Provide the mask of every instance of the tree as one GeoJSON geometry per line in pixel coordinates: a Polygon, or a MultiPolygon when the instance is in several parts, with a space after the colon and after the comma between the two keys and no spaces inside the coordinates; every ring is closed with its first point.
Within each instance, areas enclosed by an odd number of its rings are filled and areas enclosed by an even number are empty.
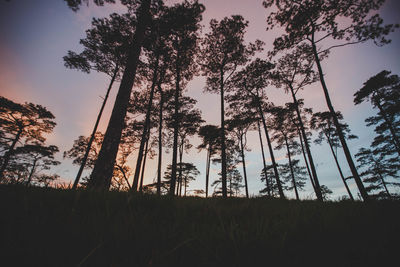
{"type": "Polygon", "coordinates": [[[245,184],[245,189],[246,197],[249,198],[248,185],[247,174],[246,169],[245,152],[247,144],[247,133],[250,128],[254,122],[254,118],[256,118],[253,114],[245,110],[239,111],[242,107],[238,106],[235,108],[231,106],[228,113],[233,114],[231,119],[227,120],[227,128],[228,132],[232,133],[234,139],[238,140],[239,151],[241,157],[241,161],[243,169],[243,173],[245,184]]]}
{"type": "Polygon", "coordinates": [[[294,163],[292,161],[292,157],[295,153],[298,147],[298,143],[294,139],[297,133],[297,130],[291,119],[293,115],[293,105],[288,105],[285,107],[274,107],[271,112],[273,116],[270,122],[272,128],[275,132],[271,139],[277,143],[277,149],[281,149],[286,146],[286,155],[289,161],[287,165],[281,165],[281,168],[286,176],[286,180],[288,173],[291,178],[292,187],[288,190],[294,189],[297,201],[299,197],[297,185],[298,183],[295,178],[294,163]],[[289,170],[290,174],[288,172],[289,170]]]}
{"type": "Polygon", "coordinates": [[[143,42],[145,37],[145,33],[151,17],[150,12],[150,0],[143,0],[137,11],[137,26],[135,32],[132,37],[132,42],[128,54],[125,68],[109,122],[98,158],[94,167],[88,187],[98,190],[108,190],[111,182],[115,162],[123,128],[132,88],[135,77],[143,42]]]}
{"type": "MultiPolygon", "coordinates": [[[[226,143],[227,151],[227,195],[232,196],[238,196],[243,186],[242,184],[243,178],[238,169],[237,168],[237,164],[240,163],[240,149],[238,145],[234,140],[229,138],[231,136],[227,136],[226,143]]],[[[219,178],[210,185],[214,188],[213,196],[222,195],[223,197],[222,180],[222,172],[218,172],[219,178]]],[[[213,163],[221,163],[222,159],[220,157],[212,159],[213,163]]]]}
{"type": "MultiPolygon", "coordinates": [[[[179,97],[179,103],[178,108],[179,112],[177,117],[175,117],[175,101],[173,101],[166,106],[167,115],[165,119],[166,125],[169,130],[167,135],[169,140],[173,140],[174,130],[174,125],[177,118],[180,122],[178,130],[178,151],[179,163],[183,163],[183,155],[186,150],[187,153],[192,146],[188,138],[196,134],[202,122],[204,122],[201,117],[201,111],[195,108],[196,100],[192,98],[183,95],[179,97]]],[[[182,187],[183,180],[182,179],[182,171],[179,165],[177,169],[178,172],[177,179],[178,188],[176,188],[177,194],[180,194],[182,187]]],[[[173,143],[167,141],[167,145],[173,147],[173,143]]]]}
{"type": "MultiPolygon", "coordinates": [[[[273,165],[271,164],[272,165],[267,165],[262,169],[260,177],[261,177],[261,181],[266,183],[266,187],[260,190],[260,194],[265,194],[266,192],[268,196],[279,196],[279,191],[277,185],[276,180],[275,180],[271,178],[275,176],[274,171],[273,165]]],[[[283,179],[281,182],[281,187],[282,187],[286,186],[284,185],[285,181],[283,179]]]]}
{"type": "Polygon", "coordinates": [[[49,187],[50,184],[55,182],[55,181],[59,180],[60,176],[56,174],[51,175],[47,174],[42,174],[38,176],[37,175],[36,179],[35,179],[38,184],[46,188],[49,187]]]}
{"type": "Polygon", "coordinates": [[[212,157],[216,154],[219,147],[220,142],[219,141],[219,137],[221,136],[219,132],[220,131],[219,127],[218,127],[214,125],[204,125],[199,128],[198,134],[201,139],[202,139],[202,143],[197,147],[200,150],[205,149],[207,150],[206,167],[206,187],[205,192],[206,198],[208,197],[209,177],[210,169],[210,165],[212,157]]]}
{"type": "Polygon", "coordinates": [[[229,90],[235,90],[239,98],[247,96],[250,101],[250,105],[256,109],[263,126],[272,163],[274,174],[280,197],[281,198],[285,198],[279,175],[270,137],[265,116],[265,114],[269,109],[271,105],[265,102],[267,100],[264,89],[269,83],[268,79],[270,75],[270,71],[274,66],[269,62],[257,58],[257,59],[250,63],[242,70],[236,73],[229,84],[229,90]]]}
{"type": "MultiPolygon", "coordinates": [[[[133,141],[128,142],[124,136],[129,135],[132,137],[132,132],[126,129],[123,134],[123,141],[120,145],[121,149],[119,154],[118,161],[114,168],[113,173],[113,179],[111,182],[111,186],[122,187],[130,187],[128,179],[127,173],[130,169],[125,165],[126,159],[130,154],[134,148],[132,144],[138,139],[133,139],[133,141]]],[[[91,137],[79,136],[74,142],[72,147],[69,151],[64,151],[63,157],[73,159],[72,163],[76,165],[82,166],[82,162],[86,154],[87,148],[91,137]]],[[[87,157],[87,163],[85,166],[85,168],[90,170],[94,168],[101,148],[104,136],[101,132],[96,132],[96,134],[93,142],[91,145],[90,153],[87,157]]],[[[81,186],[85,186],[89,183],[90,179],[84,177],[81,182],[80,181],[81,186]]]]}
{"type": "MultiPolygon", "coordinates": [[[[200,173],[196,167],[191,163],[180,162],[179,161],[178,166],[181,171],[181,178],[183,182],[184,190],[184,196],[186,196],[187,190],[187,188],[191,180],[192,181],[196,179],[196,178],[200,173]]],[[[172,165],[168,165],[165,173],[164,176],[165,181],[170,182],[170,181],[172,177],[172,165]]]]}
{"type": "Polygon", "coordinates": [[[1,161],[0,174],[0,182],[4,177],[4,173],[8,166],[10,159],[13,155],[16,148],[17,143],[24,141],[26,144],[35,142],[39,143],[43,143],[46,139],[43,135],[47,133],[51,133],[56,124],[54,120],[55,119],[54,115],[43,106],[31,103],[18,104],[6,98],[0,96],[0,128],[3,133],[2,139],[5,146],[5,151],[1,161]]]}
{"type": "Polygon", "coordinates": [[[356,155],[357,160],[359,164],[359,168],[363,169],[360,175],[363,179],[365,183],[370,184],[365,188],[369,192],[377,192],[377,196],[385,196],[389,198],[392,197],[388,189],[388,185],[400,185],[400,183],[389,182],[384,179],[390,177],[395,178],[399,178],[398,174],[397,174],[400,167],[399,163],[395,160],[386,159],[382,156],[369,149],[361,148],[356,155]]]}
{"type": "Polygon", "coordinates": [[[384,0],[341,0],[323,1],[305,0],[301,1],[281,0],[268,0],[263,2],[264,7],[268,8],[275,3],[277,11],[273,12],[268,16],[267,21],[269,28],[279,25],[285,27],[286,33],[274,40],[274,53],[292,48],[307,42],[312,48],[311,52],[317,66],[319,77],[329,111],[331,112],[336,129],[350,169],[361,194],[364,200],[368,200],[368,195],[359,176],[337,118],[336,113],[332,104],[322,68],[321,62],[332,49],[353,44],[362,43],[372,39],[377,45],[383,45],[390,42],[385,37],[399,25],[383,25],[383,21],[378,14],[370,15],[372,11],[378,10],[384,2],[384,0]]]}
{"type": "Polygon", "coordinates": [[[241,15],[235,15],[230,18],[226,17],[220,21],[213,19],[209,22],[211,31],[207,33],[202,43],[202,52],[199,54],[203,75],[207,76],[205,91],[214,92],[219,92],[221,97],[221,150],[222,164],[221,168],[222,180],[222,191],[223,197],[227,197],[226,180],[227,171],[226,154],[225,110],[224,105],[224,100],[225,86],[231,76],[235,73],[238,66],[246,65],[249,59],[257,50],[261,50],[262,43],[258,41],[254,44],[250,44],[246,45],[244,41],[244,35],[248,22],[243,19],[241,15]]]}
{"type": "MultiPolygon", "coordinates": [[[[338,160],[337,148],[341,147],[340,141],[338,137],[337,132],[334,126],[333,119],[330,112],[326,111],[327,112],[320,112],[314,113],[311,119],[310,124],[311,128],[318,131],[318,138],[313,141],[317,144],[321,144],[325,140],[329,146],[333,156],[341,178],[343,182],[351,200],[354,200],[353,196],[347,184],[346,179],[344,176],[338,160]]],[[[347,139],[349,140],[359,138],[351,133],[349,126],[345,123],[340,122],[342,131],[347,139]]],[[[342,114],[338,111],[336,115],[339,120],[343,120],[342,114]]]]}
{"type": "Polygon", "coordinates": [[[330,194],[331,196],[333,192],[325,185],[321,185],[321,191],[323,198],[324,201],[326,201],[330,199],[330,194]]]}
{"type": "Polygon", "coordinates": [[[292,97],[294,110],[296,113],[297,119],[296,124],[297,124],[304,141],[304,145],[306,150],[311,171],[315,194],[316,194],[318,200],[323,201],[319,181],[310,147],[303,120],[301,107],[297,98],[296,94],[307,85],[311,84],[316,81],[317,77],[316,73],[312,69],[313,59],[309,52],[311,48],[306,44],[301,44],[293,52],[285,55],[278,60],[275,70],[271,76],[273,83],[278,87],[283,87],[286,93],[290,93],[292,97]]]}
{"type": "Polygon", "coordinates": [[[185,1],[184,3],[176,5],[170,8],[166,16],[166,22],[171,29],[170,35],[171,55],[171,61],[172,67],[171,72],[175,85],[174,100],[173,149],[172,162],[170,195],[174,195],[176,182],[178,149],[178,139],[180,123],[179,116],[179,100],[183,89],[187,83],[197,72],[197,65],[195,61],[195,57],[198,51],[199,31],[201,27],[200,22],[202,18],[202,14],[204,10],[204,6],[196,1],[191,2],[185,1]]]}
{"type": "Polygon", "coordinates": [[[375,132],[379,135],[375,137],[373,147],[383,146],[382,150],[388,155],[396,153],[400,156],[400,142],[399,138],[400,130],[400,79],[398,75],[390,75],[391,72],[384,70],[366,81],[363,87],[354,94],[354,103],[357,105],[363,102],[370,101],[373,107],[378,109],[378,115],[367,118],[366,121],[368,126],[376,125],[375,132]]]}
{"type": "Polygon", "coordinates": [[[36,142],[32,144],[27,144],[21,147],[19,147],[15,150],[15,154],[19,156],[18,157],[19,164],[23,164],[30,167],[30,171],[25,183],[26,185],[30,185],[33,179],[35,174],[36,174],[42,170],[49,170],[53,166],[61,164],[59,161],[55,160],[54,155],[59,151],[58,147],[53,145],[45,146],[42,143],[36,142]]]}
{"type": "Polygon", "coordinates": [[[294,159],[293,160],[286,164],[281,164],[279,168],[280,173],[282,178],[286,185],[286,190],[295,190],[296,200],[300,200],[298,191],[303,190],[305,185],[305,180],[307,180],[306,176],[307,172],[305,167],[299,165],[300,160],[294,159]]]}
{"type": "MultiPolygon", "coordinates": [[[[169,9],[162,9],[158,18],[154,19],[152,22],[150,34],[146,40],[144,47],[147,60],[147,67],[143,76],[148,76],[148,81],[150,89],[146,111],[145,120],[139,149],[138,153],[136,166],[132,189],[136,191],[139,179],[140,169],[143,158],[144,146],[148,146],[150,134],[151,112],[155,109],[153,106],[153,100],[155,96],[156,86],[161,94],[161,86],[165,79],[167,69],[171,67],[170,64],[172,49],[171,47],[167,45],[169,36],[171,29],[168,24],[169,18],[169,9]]],[[[146,157],[144,159],[143,165],[145,165],[146,157]]],[[[143,167],[142,176],[143,178],[144,168],[143,167]]],[[[162,125],[162,118],[159,119],[162,125]]],[[[141,189],[143,180],[141,179],[141,189]]]]}
{"type": "Polygon", "coordinates": [[[94,140],[95,136],[101,117],[109,96],[112,87],[114,83],[121,75],[121,69],[124,67],[128,51],[129,41],[136,24],[135,20],[130,14],[120,15],[114,13],[108,18],[98,19],[94,18],[92,22],[92,28],[86,31],[86,38],[79,41],[84,46],[84,50],[78,54],[68,50],[68,55],[63,58],[66,67],[79,70],[88,73],[92,70],[107,74],[111,79],[93,129],[90,137],[89,144],[76,177],[72,188],[76,189],[90,152],[91,145],[94,140]]]}

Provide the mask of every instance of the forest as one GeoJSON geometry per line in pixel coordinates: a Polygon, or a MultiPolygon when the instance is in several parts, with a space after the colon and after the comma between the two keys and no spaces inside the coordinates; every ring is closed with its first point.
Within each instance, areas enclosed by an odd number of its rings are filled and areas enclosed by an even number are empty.
{"type": "Polygon", "coordinates": [[[100,106],[70,107],[97,114],[87,126],[91,133],[74,132],[75,139],[55,143],[54,132],[59,125],[53,112],[39,102],[0,96],[0,211],[4,216],[1,225],[3,240],[0,247],[7,255],[3,261],[13,261],[15,266],[180,266],[254,266],[259,264],[349,266],[381,266],[391,263],[398,250],[400,194],[400,76],[388,68],[379,69],[352,90],[352,113],[362,104],[370,109],[361,122],[371,133],[369,141],[354,149],[353,144],[359,137],[345,118],[346,112],[337,108],[337,88],[326,77],[333,74],[329,59],[346,47],[379,46],[397,46],[390,39],[398,33],[399,23],[385,23],[379,12],[385,4],[385,0],[268,0],[255,3],[265,14],[262,36],[269,36],[270,44],[261,39],[249,40],[246,36],[250,24],[240,13],[204,22],[207,1],[119,0],[63,0],[63,7],[71,13],[80,14],[90,7],[105,9],[116,5],[121,12],[113,12],[105,17],[94,17],[79,42],[58,59],[68,72],[105,76],[100,106]],[[199,94],[216,100],[207,106],[214,116],[211,123],[190,92],[195,77],[204,77],[199,94]],[[73,179],[66,179],[57,168],[64,162],[71,162],[73,179]],[[313,94],[322,94],[321,111],[309,106],[313,94]],[[326,172],[340,189],[340,195],[327,185],[326,172]],[[285,102],[272,97],[274,90],[286,95],[285,102]],[[331,161],[329,166],[321,164],[321,158],[331,161]],[[250,183],[260,181],[256,190],[250,183]]]}

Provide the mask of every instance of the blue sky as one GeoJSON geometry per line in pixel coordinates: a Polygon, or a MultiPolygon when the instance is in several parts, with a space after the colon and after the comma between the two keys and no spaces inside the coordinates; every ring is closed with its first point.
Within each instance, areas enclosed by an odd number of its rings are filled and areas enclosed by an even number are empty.
{"type": "MultiPolygon", "coordinates": [[[[101,103],[100,96],[104,95],[109,78],[102,74],[93,73],[89,75],[64,68],[62,58],[68,50],[80,51],[79,39],[85,37],[85,29],[90,28],[91,17],[103,17],[111,12],[124,10],[116,5],[82,7],[77,13],[70,11],[62,0],[14,0],[10,2],[0,1],[0,94],[18,102],[31,102],[44,105],[55,114],[57,123],[54,133],[48,137],[48,143],[58,145],[61,151],[68,150],[79,135],[89,135],[101,103]]],[[[328,59],[322,63],[334,106],[344,114],[345,120],[359,139],[349,143],[351,151],[354,155],[360,147],[369,145],[374,135],[372,130],[365,127],[364,119],[374,113],[369,104],[354,106],[352,96],[368,78],[385,69],[400,75],[400,31],[391,34],[392,43],[383,47],[377,47],[371,42],[355,46],[342,48],[333,51],[328,59]]],[[[269,50],[275,37],[280,31],[265,32],[267,10],[263,9],[260,0],[245,1],[203,0],[206,10],[203,17],[204,32],[211,18],[221,19],[234,14],[240,14],[249,21],[246,38],[249,42],[259,38],[266,43],[265,51],[269,50]]],[[[316,160],[320,183],[329,186],[334,192],[336,197],[345,193],[328,147],[312,145],[312,152],[316,160]]],[[[187,85],[187,94],[198,100],[198,105],[207,123],[219,124],[219,95],[203,92],[205,77],[197,77],[187,85]]],[[[262,165],[257,132],[251,132],[248,137],[251,152],[247,152],[249,184],[250,194],[256,195],[262,186],[259,177],[262,165]]],[[[326,111],[326,104],[319,83],[301,91],[300,96],[304,98],[306,106],[311,107],[316,111],[326,111]]],[[[203,189],[205,172],[205,152],[198,153],[194,147],[189,154],[184,156],[184,161],[194,162],[202,173],[192,185],[190,189],[203,189]]],[[[380,12],[386,23],[399,23],[400,5],[398,0],[388,0],[380,12]]],[[[52,170],[68,181],[74,178],[78,169],[67,159],[63,163],[52,170]]],[[[291,100],[279,89],[268,88],[268,97],[279,105],[291,100]]],[[[118,85],[115,84],[101,124],[100,131],[105,129],[118,85]]],[[[150,161],[145,182],[151,182],[155,177],[156,161],[150,161]]],[[[346,175],[350,175],[342,153],[338,154],[346,175]]],[[[313,194],[309,185],[306,191],[301,193],[302,198],[309,197],[313,194]]],[[[279,162],[286,162],[283,151],[276,151],[279,162]]],[[[219,165],[213,165],[211,174],[213,180],[219,170],[219,165]]],[[[165,155],[164,164],[170,163],[170,155],[165,155]]],[[[198,138],[194,138],[193,143],[196,147],[199,142],[198,138]]],[[[135,163],[134,159],[128,164],[133,167],[135,163]]],[[[265,53],[260,53],[258,57],[266,57],[265,53]]],[[[353,193],[358,193],[352,183],[353,193]]],[[[62,161],[62,152],[57,156],[62,161]]],[[[178,2],[167,0],[167,4],[178,2]]]]}

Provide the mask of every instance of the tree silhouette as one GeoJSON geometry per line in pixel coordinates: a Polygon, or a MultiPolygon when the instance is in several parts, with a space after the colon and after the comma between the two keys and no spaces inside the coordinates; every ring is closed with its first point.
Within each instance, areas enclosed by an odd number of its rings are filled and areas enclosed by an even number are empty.
{"type": "Polygon", "coordinates": [[[199,55],[203,74],[207,77],[205,91],[214,92],[219,92],[221,96],[221,150],[222,164],[221,168],[222,180],[222,193],[223,197],[227,197],[226,180],[227,171],[226,154],[225,110],[224,105],[224,101],[225,85],[236,71],[239,66],[245,65],[256,50],[261,50],[261,42],[257,40],[256,44],[250,44],[246,45],[244,41],[244,35],[248,22],[244,20],[242,16],[235,15],[230,18],[226,17],[220,21],[213,19],[210,22],[210,32],[205,35],[202,44],[202,53],[199,55]]]}
{"type": "Polygon", "coordinates": [[[18,104],[6,98],[0,96],[0,128],[2,133],[3,143],[5,146],[5,151],[1,161],[0,174],[0,181],[2,181],[9,162],[15,151],[17,143],[23,141],[27,144],[35,142],[38,143],[43,143],[46,139],[43,135],[47,133],[51,133],[56,124],[54,120],[55,119],[54,115],[43,106],[31,103],[18,104]]]}
{"type": "Polygon", "coordinates": [[[172,67],[171,72],[175,85],[174,100],[174,123],[173,127],[174,131],[173,138],[173,149],[172,162],[170,195],[174,195],[176,182],[178,149],[178,140],[180,123],[179,110],[179,101],[182,91],[187,83],[197,73],[197,65],[195,61],[195,57],[197,53],[198,48],[200,24],[202,17],[202,13],[204,10],[204,6],[195,1],[191,2],[185,1],[184,3],[175,5],[170,7],[165,19],[171,29],[170,36],[170,45],[172,49],[171,58],[171,63],[172,67]]]}
{"type": "Polygon", "coordinates": [[[111,78],[93,129],[90,138],[86,153],[83,159],[72,188],[76,189],[90,152],[91,145],[94,140],[95,136],[101,117],[109,96],[109,94],[114,83],[121,75],[120,71],[125,65],[129,45],[129,41],[136,24],[136,20],[129,14],[119,15],[114,13],[108,18],[98,19],[94,18],[92,22],[92,28],[86,31],[86,38],[79,41],[84,46],[84,50],[78,54],[68,50],[68,55],[63,57],[66,67],[83,71],[88,73],[92,70],[107,74],[111,78]]]}
{"type": "Polygon", "coordinates": [[[206,177],[205,194],[206,198],[208,197],[209,177],[210,169],[210,165],[212,157],[216,154],[220,144],[219,139],[220,135],[219,131],[220,131],[219,127],[218,127],[214,125],[204,125],[199,128],[198,134],[201,139],[202,139],[202,143],[197,147],[200,150],[205,149],[207,150],[206,167],[206,177]]]}
{"type": "MultiPolygon", "coordinates": [[[[113,172],[113,176],[114,180],[110,182],[113,186],[113,181],[117,181],[120,186],[122,185],[130,187],[130,185],[126,173],[129,172],[129,167],[125,166],[126,159],[132,152],[132,143],[133,141],[129,142],[123,137],[123,141],[119,146],[123,149],[120,149],[121,153],[119,153],[118,161],[114,168],[113,172]],[[124,182],[119,182],[120,179],[124,182]],[[130,148],[127,151],[126,148],[130,148]]],[[[74,142],[72,148],[65,152],[64,150],[63,157],[73,159],[72,163],[76,165],[82,166],[82,161],[86,155],[87,147],[91,138],[83,136],[79,136],[74,142]]],[[[93,169],[95,165],[101,148],[104,135],[100,132],[96,132],[94,140],[91,145],[90,153],[87,157],[87,162],[85,166],[86,169],[93,169]]],[[[86,187],[90,179],[84,177],[80,183],[82,185],[86,187]]],[[[127,134],[132,135],[132,132],[125,130],[123,136],[126,136],[127,134]]]]}
{"type": "Polygon", "coordinates": [[[93,169],[88,187],[98,190],[108,190],[110,185],[122,132],[124,126],[124,122],[133,84],[135,77],[143,42],[145,37],[145,33],[151,17],[150,10],[150,0],[143,0],[140,6],[137,10],[137,26],[135,32],[132,37],[132,41],[130,45],[125,68],[117,95],[101,148],[98,159],[93,169]]]}
{"type": "MultiPolygon", "coordinates": [[[[270,122],[272,128],[276,133],[272,135],[271,140],[278,144],[277,145],[276,149],[281,149],[286,146],[286,155],[289,161],[287,166],[281,164],[281,169],[285,170],[280,174],[284,173],[286,176],[286,181],[288,173],[290,175],[292,186],[289,190],[293,189],[295,193],[297,201],[299,198],[297,184],[301,184],[300,181],[296,181],[294,167],[294,163],[292,161],[292,157],[295,153],[298,148],[298,143],[294,139],[297,133],[297,128],[293,123],[291,119],[294,114],[293,105],[288,105],[285,107],[274,107],[271,112],[273,116],[270,122]],[[290,171],[290,173],[287,172],[290,171]]],[[[297,169],[301,168],[297,166],[297,169]]]]}
{"type": "Polygon", "coordinates": [[[343,134],[333,106],[325,80],[321,64],[321,60],[325,58],[330,51],[335,48],[365,42],[372,39],[377,45],[383,45],[391,42],[385,38],[397,25],[383,25],[383,21],[377,13],[369,17],[370,12],[379,9],[385,1],[381,0],[344,0],[322,1],[305,0],[301,1],[281,0],[268,0],[263,2],[264,7],[268,8],[275,3],[277,10],[273,12],[268,16],[267,21],[269,28],[279,25],[285,27],[286,33],[274,40],[274,53],[295,47],[303,43],[307,43],[311,45],[313,57],[318,69],[319,77],[329,111],[331,112],[336,129],[349,166],[360,192],[364,200],[368,200],[368,195],[359,176],[343,134]],[[343,18],[347,20],[343,24],[343,18]]]}
{"type": "Polygon", "coordinates": [[[54,159],[55,154],[59,151],[58,147],[53,145],[47,146],[42,145],[44,144],[37,142],[32,143],[34,144],[27,144],[21,147],[19,147],[15,150],[15,154],[18,155],[18,160],[20,163],[30,167],[29,175],[26,180],[26,185],[30,185],[35,174],[36,174],[42,170],[49,170],[53,166],[58,165],[61,163],[54,159]]]}
{"type": "MultiPolygon", "coordinates": [[[[317,144],[321,144],[325,140],[329,146],[333,156],[341,178],[343,182],[351,200],[355,200],[354,199],[341,169],[337,156],[337,148],[341,147],[340,141],[337,135],[337,132],[334,126],[333,120],[330,112],[326,111],[327,112],[322,112],[314,113],[311,119],[310,124],[311,128],[319,131],[318,137],[314,142],[317,144]]],[[[340,122],[342,131],[348,140],[358,138],[358,137],[350,133],[350,127],[345,123],[340,122]]],[[[344,120],[342,115],[338,110],[336,115],[339,120],[344,120]]]]}
{"type": "Polygon", "coordinates": [[[269,108],[270,105],[264,102],[266,98],[264,89],[268,84],[268,79],[270,75],[270,71],[273,67],[272,64],[264,60],[256,59],[245,67],[244,69],[236,73],[229,85],[230,86],[229,90],[235,90],[239,99],[246,95],[252,103],[250,105],[255,107],[262,122],[272,163],[274,174],[280,197],[285,198],[280,179],[271,142],[265,117],[265,113],[269,108]]]}
{"type": "Polygon", "coordinates": [[[365,82],[363,87],[354,94],[354,102],[356,105],[369,100],[375,109],[376,107],[379,111],[377,115],[366,119],[367,125],[368,126],[376,125],[375,132],[379,135],[374,138],[373,148],[374,147],[382,146],[381,151],[385,151],[388,155],[396,153],[400,156],[400,143],[399,139],[400,129],[400,80],[398,75],[390,75],[391,72],[385,70],[372,77],[365,82]]]}
{"type": "MultiPolygon", "coordinates": [[[[176,117],[175,112],[175,101],[171,101],[166,107],[167,115],[166,113],[165,121],[166,125],[169,130],[167,134],[169,142],[167,140],[167,145],[173,148],[174,143],[170,143],[175,133],[174,129],[175,125],[176,119],[177,118],[180,122],[178,130],[178,138],[177,142],[178,146],[178,152],[179,162],[182,162],[182,158],[185,151],[187,152],[193,146],[191,145],[188,138],[196,134],[200,126],[200,124],[204,122],[201,117],[201,111],[195,108],[196,100],[190,97],[186,96],[180,96],[178,102],[178,108],[179,112],[176,117]]],[[[181,192],[182,184],[182,170],[179,168],[177,168],[177,180],[178,188],[176,188],[177,194],[181,192]]]]}
{"type": "MultiPolygon", "coordinates": [[[[260,177],[262,182],[266,182],[266,187],[260,190],[260,194],[266,194],[266,192],[268,196],[280,196],[276,180],[271,178],[275,176],[274,172],[274,168],[272,164],[270,165],[266,165],[266,167],[262,169],[260,177]]],[[[281,187],[285,187],[285,182],[283,179],[281,182],[281,187]]],[[[279,167],[280,165],[276,166],[279,167]]]]}
{"type": "Polygon", "coordinates": [[[294,159],[289,162],[290,163],[284,164],[279,165],[279,170],[283,181],[285,182],[286,186],[286,190],[295,190],[296,200],[300,200],[298,191],[303,190],[305,185],[305,180],[307,180],[306,176],[307,172],[305,167],[299,165],[300,160],[294,159]]]}
{"type": "Polygon", "coordinates": [[[317,75],[312,69],[313,59],[309,52],[311,50],[309,45],[305,44],[301,44],[291,53],[285,55],[279,59],[276,65],[276,69],[271,77],[274,84],[278,87],[283,87],[286,93],[290,92],[293,102],[293,106],[297,116],[297,122],[304,142],[313,179],[314,190],[318,200],[322,201],[322,196],[320,189],[319,181],[309,143],[301,113],[299,102],[296,96],[299,90],[303,89],[307,85],[311,84],[316,81],[317,75]]]}
{"type": "MultiPolygon", "coordinates": [[[[181,178],[184,188],[184,196],[186,196],[187,190],[187,188],[191,180],[192,181],[196,179],[196,178],[200,173],[196,167],[192,163],[178,162],[178,167],[180,171],[181,178]]],[[[165,173],[164,176],[165,181],[169,182],[169,184],[172,177],[172,165],[168,165],[165,173]]],[[[179,195],[181,196],[181,192],[179,195]]]]}
{"type": "Polygon", "coordinates": [[[248,182],[246,169],[245,152],[247,144],[247,133],[250,128],[254,122],[254,118],[257,118],[253,114],[246,110],[243,110],[240,106],[236,106],[236,108],[230,107],[228,113],[233,114],[231,119],[226,121],[227,127],[228,132],[232,133],[233,137],[238,141],[239,151],[241,157],[241,161],[242,165],[245,184],[245,189],[246,197],[249,198],[248,186],[248,182]],[[242,113],[238,110],[242,109],[242,113]]]}
{"type": "Polygon", "coordinates": [[[364,170],[361,174],[365,183],[370,184],[365,188],[369,192],[374,191],[378,191],[377,196],[386,196],[390,198],[392,197],[388,189],[388,185],[395,185],[399,186],[400,183],[389,182],[384,179],[390,177],[395,178],[399,178],[398,174],[399,166],[398,162],[394,160],[388,160],[374,152],[369,149],[361,148],[356,155],[357,160],[360,168],[364,170]]]}

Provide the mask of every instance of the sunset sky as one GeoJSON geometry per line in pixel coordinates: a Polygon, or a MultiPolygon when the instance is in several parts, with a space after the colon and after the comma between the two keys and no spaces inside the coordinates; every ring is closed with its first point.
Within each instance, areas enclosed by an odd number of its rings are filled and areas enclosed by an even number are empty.
{"type": "MultiPolygon", "coordinates": [[[[71,148],[74,140],[80,135],[89,135],[92,129],[109,79],[106,75],[96,73],[86,74],[64,67],[62,57],[70,50],[80,52],[82,48],[79,44],[79,40],[85,37],[85,30],[89,28],[92,17],[103,17],[112,12],[123,12],[123,7],[116,5],[106,5],[105,7],[85,6],[75,13],[69,9],[63,0],[11,0],[10,2],[0,1],[0,94],[17,102],[31,102],[45,106],[55,115],[57,124],[54,133],[48,136],[48,144],[58,145],[61,152],[71,148]]],[[[375,113],[369,104],[353,106],[353,95],[368,78],[385,69],[400,76],[400,31],[398,30],[390,36],[392,43],[383,47],[378,47],[371,42],[334,50],[323,63],[326,80],[335,109],[342,112],[353,133],[359,136],[357,140],[348,142],[353,155],[362,147],[368,147],[374,136],[373,129],[365,127],[364,119],[375,113]]],[[[250,22],[245,39],[250,42],[260,39],[266,43],[264,51],[256,56],[266,59],[266,52],[272,48],[272,42],[280,31],[266,32],[266,17],[269,11],[262,7],[262,0],[200,0],[206,7],[203,18],[204,32],[211,18],[221,19],[226,16],[240,14],[250,22]]],[[[345,191],[327,145],[318,146],[312,145],[312,151],[317,167],[320,183],[328,186],[334,193],[334,197],[343,196],[345,191]]],[[[205,77],[196,77],[187,87],[187,94],[198,100],[197,106],[202,112],[203,118],[209,124],[219,124],[219,95],[202,92],[205,82],[205,77]]],[[[250,195],[257,195],[262,186],[260,179],[262,163],[257,132],[250,132],[248,136],[250,152],[246,152],[250,195]]],[[[189,189],[204,189],[206,152],[199,153],[195,147],[199,144],[199,138],[193,138],[194,147],[189,154],[184,155],[184,162],[193,162],[198,168],[201,174],[189,189]]],[[[315,112],[327,110],[321,86],[317,83],[300,93],[300,97],[305,99],[305,106],[313,108],[315,112]]],[[[380,12],[386,23],[400,23],[400,0],[387,0],[380,12]]],[[[51,170],[67,181],[73,180],[79,167],[72,165],[70,160],[62,160],[62,152],[56,156],[63,163],[51,170]]],[[[268,97],[277,104],[282,104],[292,99],[281,90],[270,87],[268,91],[268,97]]],[[[102,120],[100,130],[104,132],[118,87],[117,83],[113,89],[102,120]]],[[[156,161],[150,161],[146,171],[145,184],[153,181],[156,177],[156,161]]],[[[344,161],[344,155],[339,151],[339,157],[346,176],[351,175],[344,161]]],[[[211,183],[217,176],[220,166],[212,164],[211,183]]],[[[311,185],[307,184],[307,190],[300,193],[302,198],[312,197],[311,185]]],[[[287,162],[283,151],[276,151],[279,164],[287,162]]],[[[164,159],[164,167],[170,163],[171,154],[165,154],[164,159]]],[[[358,194],[355,185],[350,181],[353,194],[358,194]]],[[[134,156],[129,165],[133,168],[136,162],[134,156]]],[[[168,5],[179,1],[166,0],[168,5]]],[[[242,171],[241,164],[238,169],[242,171]]],[[[286,193],[289,197],[294,195],[286,193]]]]}

